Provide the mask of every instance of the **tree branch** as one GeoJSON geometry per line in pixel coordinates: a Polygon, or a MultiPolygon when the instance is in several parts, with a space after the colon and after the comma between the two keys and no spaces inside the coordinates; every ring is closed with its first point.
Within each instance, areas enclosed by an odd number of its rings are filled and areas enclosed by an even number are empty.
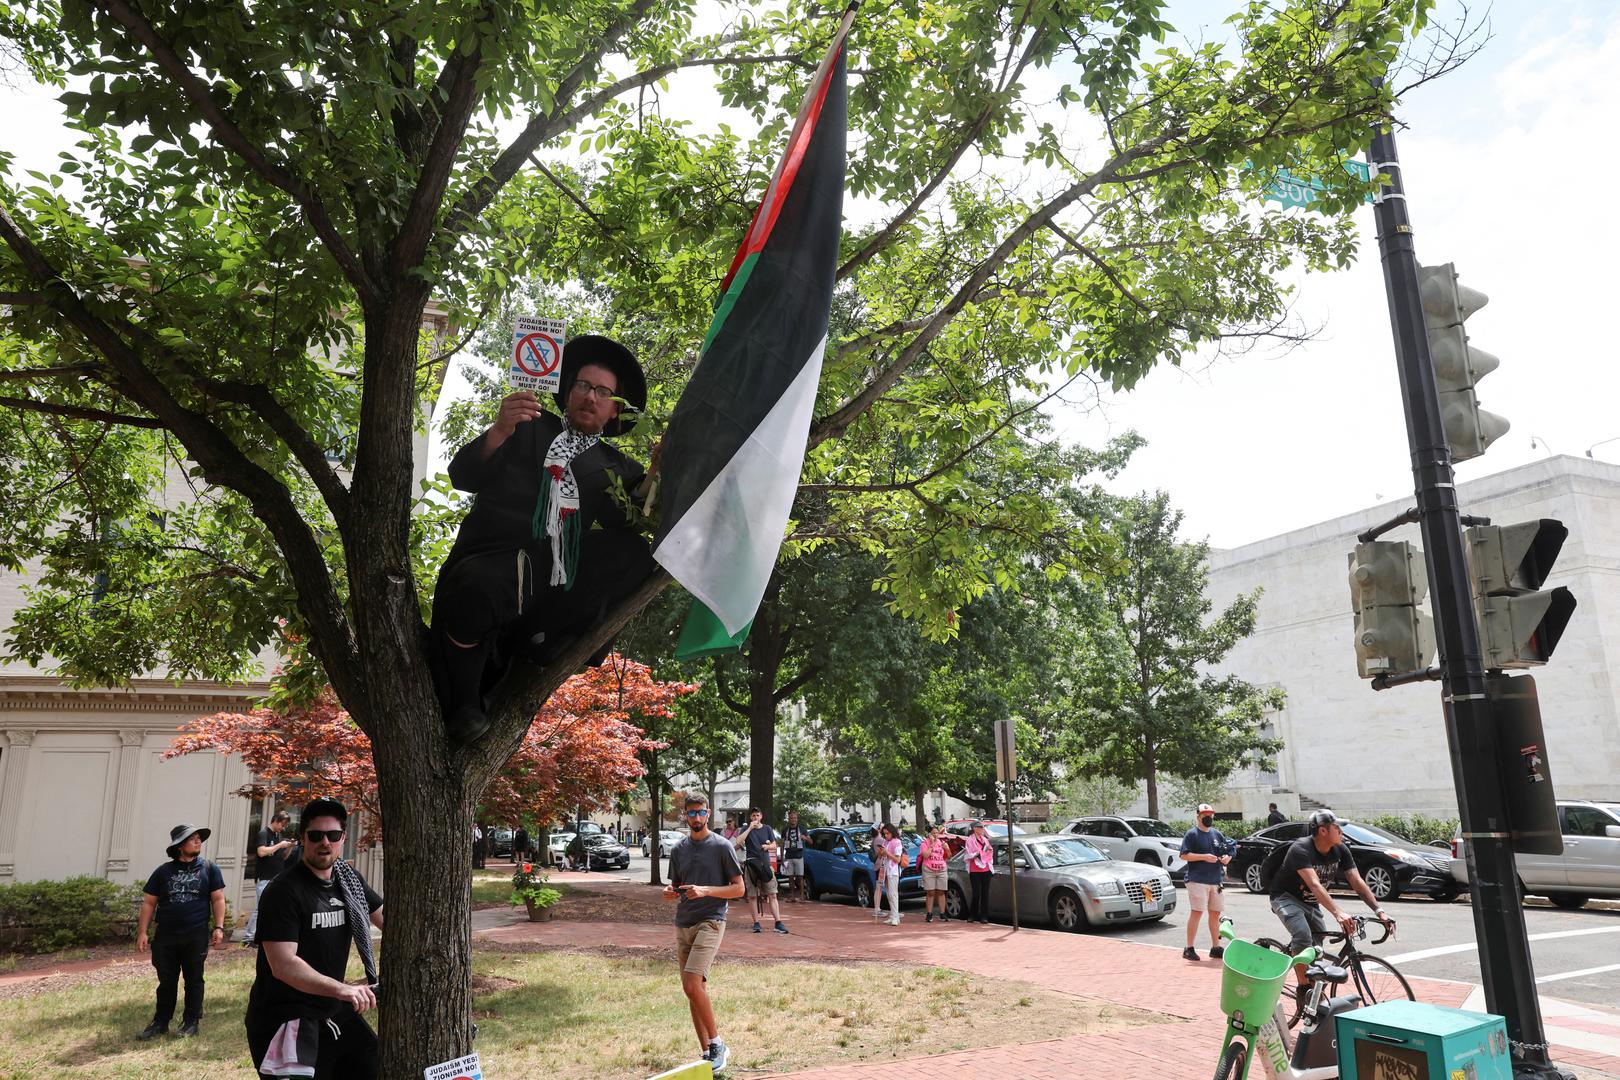
{"type": "Polygon", "coordinates": [[[301,208],[312,227],[363,300],[375,300],[380,291],[330,219],[327,209],[315,192],[285,166],[270,161],[264,149],[250,141],[214,99],[211,90],[145,18],[124,0],[98,0],[103,9],[146,47],[159,67],[171,78],[184,97],[195,107],[217,139],[241,158],[259,176],[291,197],[301,208]]]}
{"type": "Polygon", "coordinates": [[[775,692],[774,699],[777,703],[789,699],[800,689],[819,676],[821,669],[819,665],[809,665],[795,677],[787,682],[775,692]]]}
{"type": "Polygon", "coordinates": [[[45,305],[48,301],[44,293],[35,291],[0,291],[0,304],[16,306],[39,305],[45,305]]]}
{"type": "Polygon", "coordinates": [[[280,403],[267,386],[209,379],[193,373],[200,385],[221,399],[249,405],[286,445],[319,491],[340,531],[346,526],[350,515],[350,494],[322,449],[314,442],[309,433],[280,403]]]}
{"type": "Polygon", "coordinates": [[[485,61],[481,41],[469,54],[463,54],[458,47],[445,65],[433,93],[433,99],[438,103],[438,120],[403,222],[393,244],[390,268],[396,275],[420,264],[433,235],[435,222],[470,118],[478,100],[477,76],[485,61]]]}
{"type": "Polygon", "coordinates": [[[1013,83],[1033,59],[1038,46],[1044,43],[1045,35],[1038,31],[1032,35],[1011,77],[1004,77],[979,114],[965,129],[961,139],[943,164],[905,207],[837,270],[835,280],[843,280],[891,243],[900,228],[914,216],[938,187],[946,180],[964,155],[974,144],[1006,101],[1007,88],[1013,83]]]}
{"type": "Polygon", "coordinates": [[[167,425],[155,418],[122,414],[94,408],[68,405],[0,395],[0,406],[79,419],[139,428],[162,429],[167,425]]]}
{"type": "Polygon", "coordinates": [[[95,364],[76,364],[48,367],[24,368],[0,371],[0,381],[18,381],[34,379],[93,374],[101,369],[95,364]]]}
{"type": "Polygon", "coordinates": [[[877,375],[854,397],[812,426],[808,445],[813,447],[831,438],[839,437],[891,387],[1003,264],[1010,258],[1029,236],[1052,220],[1065,208],[1103,184],[1119,181],[1121,169],[1135,161],[1156,153],[1163,145],[1181,134],[1180,129],[1171,129],[1113,158],[1096,171],[1083,178],[1028,216],[974,271],[892,363],[877,375]]]}

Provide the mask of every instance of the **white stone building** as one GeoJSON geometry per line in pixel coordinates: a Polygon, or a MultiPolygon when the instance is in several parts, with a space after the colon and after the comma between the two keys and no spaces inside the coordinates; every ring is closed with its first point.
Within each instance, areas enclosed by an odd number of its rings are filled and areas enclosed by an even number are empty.
{"type": "MultiPolygon", "coordinates": [[[[1275,776],[1236,776],[1229,808],[1254,813],[1279,788],[1353,814],[1408,810],[1455,816],[1457,806],[1437,683],[1422,683],[1376,692],[1356,672],[1347,563],[1357,533],[1396,516],[1415,503],[1410,497],[1212,555],[1209,594],[1218,610],[1238,594],[1263,586],[1257,632],[1234,649],[1223,667],[1256,684],[1283,687],[1288,701],[1273,722],[1285,744],[1275,776]]],[[[1568,586],[1579,604],[1549,664],[1535,670],[1554,785],[1559,797],[1616,797],[1620,787],[1620,700],[1612,673],[1620,653],[1620,465],[1560,455],[1458,486],[1464,513],[1489,517],[1498,525],[1544,518],[1561,520],[1570,532],[1546,586],[1568,586]]],[[[1385,537],[1420,542],[1418,526],[1409,524],[1385,537]]]]}

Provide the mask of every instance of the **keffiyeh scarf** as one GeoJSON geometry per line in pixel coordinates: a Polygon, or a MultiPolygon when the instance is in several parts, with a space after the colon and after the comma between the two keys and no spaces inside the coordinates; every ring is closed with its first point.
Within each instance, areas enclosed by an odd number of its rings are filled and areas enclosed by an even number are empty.
{"type": "Polygon", "coordinates": [[[369,983],[374,986],[378,983],[379,977],[372,947],[370,912],[363,881],[357,871],[345,861],[339,860],[334,865],[334,878],[344,897],[351,934],[369,983]]]}
{"type": "Polygon", "coordinates": [[[565,425],[548,448],[544,462],[545,475],[542,479],[532,522],[532,535],[537,540],[543,535],[550,540],[552,558],[549,584],[572,588],[577,567],[581,529],[579,510],[579,488],[572,469],[573,460],[599,443],[600,435],[580,433],[565,425]]]}

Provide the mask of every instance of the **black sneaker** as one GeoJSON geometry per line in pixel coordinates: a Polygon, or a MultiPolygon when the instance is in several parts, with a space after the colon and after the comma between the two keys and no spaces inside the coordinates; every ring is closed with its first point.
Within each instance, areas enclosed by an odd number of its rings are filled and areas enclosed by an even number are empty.
{"type": "Polygon", "coordinates": [[[154,1021],[138,1034],[135,1038],[140,1041],[147,1041],[155,1037],[168,1034],[168,1028],[167,1024],[159,1024],[154,1021]]]}
{"type": "Polygon", "coordinates": [[[190,1020],[183,1023],[176,1033],[176,1038],[193,1037],[199,1035],[198,1025],[198,1021],[194,1020],[190,1020]]]}
{"type": "Polygon", "coordinates": [[[483,711],[473,706],[461,706],[454,710],[446,720],[447,732],[451,741],[459,745],[468,745],[478,740],[490,727],[490,720],[483,711]]]}
{"type": "Polygon", "coordinates": [[[1200,961],[1200,956],[1192,946],[1188,946],[1183,951],[1182,955],[1184,959],[1191,961],[1200,961]]]}
{"type": "Polygon", "coordinates": [[[752,926],[752,932],[757,934],[762,932],[762,928],[759,922],[755,921],[752,926]]]}
{"type": "Polygon", "coordinates": [[[729,1060],[729,1051],[726,1045],[722,1040],[717,1039],[710,1042],[709,1059],[712,1071],[716,1076],[726,1070],[729,1060]]]}
{"type": "Polygon", "coordinates": [[[776,921],[774,925],[774,932],[781,934],[788,934],[789,931],[785,924],[780,921],[776,921]]]}
{"type": "Polygon", "coordinates": [[[1222,958],[1224,954],[1224,947],[1218,945],[1213,947],[1209,950],[1208,955],[1211,959],[1218,959],[1222,958]]]}
{"type": "Polygon", "coordinates": [[[925,922],[930,924],[933,920],[934,916],[932,912],[927,912],[925,916],[925,922]]]}

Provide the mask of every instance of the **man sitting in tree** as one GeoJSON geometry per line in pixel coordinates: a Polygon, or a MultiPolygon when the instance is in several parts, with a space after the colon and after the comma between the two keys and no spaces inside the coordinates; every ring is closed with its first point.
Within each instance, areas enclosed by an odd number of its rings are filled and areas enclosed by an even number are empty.
{"type": "Polygon", "coordinates": [[[450,736],[459,742],[473,742],[489,727],[485,698],[516,648],[540,647],[534,657],[544,663],[636,589],[655,568],[646,539],[634,529],[617,497],[641,498],[657,469],[658,449],[654,449],[651,473],[602,439],[627,433],[635,419],[620,414],[623,402],[638,412],[646,406],[646,382],[640,366],[626,347],[603,336],[585,335],[567,341],[562,358],[560,391],[553,396],[563,416],[545,410],[532,392],[520,391],[504,397],[491,428],[456,452],[448,471],[454,487],[477,496],[438,578],[434,598],[430,654],[450,736]]]}

